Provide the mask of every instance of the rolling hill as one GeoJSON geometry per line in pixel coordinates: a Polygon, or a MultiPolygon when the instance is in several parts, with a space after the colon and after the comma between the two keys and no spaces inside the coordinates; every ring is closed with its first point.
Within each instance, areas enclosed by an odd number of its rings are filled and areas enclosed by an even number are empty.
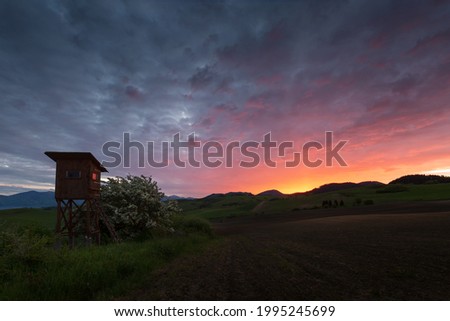
{"type": "Polygon", "coordinates": [[[433,175],[425,175],[417,174],[415,175],[409,175],[403,176],[392,181],[388,184],[431,184],[450,183],[450,177],[445,176],[433,175]]]}
{"type": "Polygon", "coordinates": [[[256,195],[259,196],[263,196],[280,197],[285,197],[286,195],[275,189],[271,189],[273,190],[267,190],[256,195]]]}
{"type": "MultiPolygon", "coordinates": [[[[307,192],[304,193],[306,194],[316,194],[332,192],[359,187],[379,187],[384,185],[383,183],[375,181],[364,181],[366,182],[356,183],[351,182],[339,183],[332,183],[326,184],[307,192]]],[[[296,195],[301,194],[300,192],[296,195]]]]}

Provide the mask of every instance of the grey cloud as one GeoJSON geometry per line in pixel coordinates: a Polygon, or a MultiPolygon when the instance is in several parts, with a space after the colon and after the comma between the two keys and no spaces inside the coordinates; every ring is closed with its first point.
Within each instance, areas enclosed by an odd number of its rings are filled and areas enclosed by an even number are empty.
{"type": "Polygon", "coordinates": [[[197,69],[195,74],[189,79],[189,82],[191,86],[194,90],[202,89],[208,86],[214,80],[215,76],[215,75],[210,66],[206,65],[197,69]]]}

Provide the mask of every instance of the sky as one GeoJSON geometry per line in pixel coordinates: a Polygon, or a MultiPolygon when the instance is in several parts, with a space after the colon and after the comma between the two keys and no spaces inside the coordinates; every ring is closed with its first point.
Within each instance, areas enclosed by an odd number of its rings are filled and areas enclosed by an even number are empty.
{"type": "MultiPolygon", "coordinates": [[[[283,157],[274,157],[277,167],[270,167],[262,163],[253,168],[241,168],[238,163],[244,156],[237,155],[231,167],[209,168],[205,166],[178,168],[171,158],[166,168],[138,167],[136,148],[131,154],[131,166],[108,168],[107,176],[144,175],[153,177],[166,194],[200,197],[213,193],[236,191],[259,192],[274,188],[286,193],[306,191],[326,183],[375,180],[386,183],[402,175],[418,173],[450,174],[450,1],[375,1],[369,0],[349,1],[255,1],[112,1],[0,0],[0,193],[5,195],[28,190],[51,190],[54,184],[55,163],[44,155],[45,151],[85,151],[93,153],[101,162],[111,160],[102,152],[102,146],[109,141],[122,142],[124,133],[128,133],[133,141],[146,142],[153,141],[157,147],[178,133],[184,141],[192,132],[200,142],[217,141],[224,145],[231,141],[261,141],[268,132],[276,142],[291,141],[295,146],[283,157]],[[335,161],[329,166],[285,168],[284,161],[310,141],[325,143],[325,132],[333,132],[334,143],[348,141],[339,152],[347,166],[341,166],[335,161]]],[[[324,157],[323,150],[318,150],[311,158],[324,157]]]]}

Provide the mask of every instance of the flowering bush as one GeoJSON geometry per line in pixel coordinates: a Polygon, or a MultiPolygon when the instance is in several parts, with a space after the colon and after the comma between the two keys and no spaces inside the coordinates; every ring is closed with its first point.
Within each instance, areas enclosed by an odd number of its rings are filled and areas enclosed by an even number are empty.
{"type": "Polygon", "coordinates": [[[118,233],[122,239],[133,238],[149,233],[157,231],[173,231],[171,216],[181,211],[176,202],[172,201],[163,202],[164,193],[160,191],[156,181],[150,177],[129,175],[125,177],[108,178],[108,182],[101,187],[101,196],[103,209],[118,233]]]}

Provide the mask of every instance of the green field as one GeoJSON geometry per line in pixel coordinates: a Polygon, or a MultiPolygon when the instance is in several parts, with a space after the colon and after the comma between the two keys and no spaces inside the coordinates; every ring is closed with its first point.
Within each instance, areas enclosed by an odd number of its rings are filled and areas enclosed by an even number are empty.
{"type": "Polygon", "coordinates": [[[156,237],[142,241],[128,242],[98,246],[81,247],[71,250],[65,248],[54,250],[55,239],[53,231],[55,224],[55,209],[13,209],[0,211],[0,300],[78,300],[113,299],[133,291],[144,283],[153,283],[153,272],[177,257],[200,252],[215,241],[209,224],[205,221],[181,216],[174,218],[175,234],[156,237]]]}
{"type": "MultiPolygon", "coordinates": [[[[450,199],[450,184],[432,184],[428,185],[401,185],[401,190],[394,188],[398,185],[390,185],[378,187],[360,187],[325,193],[291,196],[280,198],[276,197],[226,194],[194,200],[179,201],[179,203],[187,217],[200,217],[206,219],[214,219],[259,214],[269,214],[304,209],[310,209],[321,208],[323,200],[342,200],[346,207],[356,206],[355,202],[359,199],[362,205],[368,199],[379,205],[407,201],[425,201],[446,200],[450,199]]],[[[54,229],[56,220],[56,209],[13,209],[0,211],[0,230],[6,226],[35,226],[43,228],[54,229]]]]}
{"type": "Polygon", "coordinates": [[[227,217],[233,217],[247,215],[263,200],[268,198],[266,197],[260,197],[245,195],[219,195],[214,197],[209,197],[202,199],[196,200],[180,201],[179,203],[186,215],[199,217],[207,219],[213,219],[227,217]]]}
{"type": "Polygon", "coordinates": [[[379,205],[410,201],[425,201],[450,200],[450,184],[430,184],[428,185],[389,185],[378,187],[371,186],[352,188],[333,192],[313,194],[301,194],[294,196],[279,197],[257,196],[247,196],[226,195],[195,200],[181,201],[180,204],[187,215],[196,216],[209,219],[215,219],[248,215],[260,215],[282,213],[303,209],[317,209],[322,207],[322,202],[326,200],[335,200],[344,202],[345,207],[364,206],[364,201],[371,201],[375,204],[379,205]],[[360,203],[358,206],[358,199],[360,203]]]}
{"type": "Polygon", "coordinates": [[[54,208],[42,209],[32,208],[23,209],[16,209],[0,210],[0,230],[2,229],[14,227],[27,227],[31,226],[46,229],[52,230],[55,228],[56,220],[56,209],[54,208]]]}
{"type": "Polygon", "coordinates": [[[436,184],[434,185],[401,185],[403,191],[397,191],[390,186],[382,187],[361,187],[342,190],[337,192],[333,192],[309,195],[302,195],[281,199],[276,199],[265,203],[258,209],[257,213],[269,214],[287,211],[292,211],[298,209],[310,209],[321,208],[323,200],[342,200],[346,207],[358,206],[357,203],[359,199],[363,207],[365,201],[373,201],[373,204],[383,205],[408,201],[429,201],[446,200],[450,199],[450,184],[436,184]]]}

